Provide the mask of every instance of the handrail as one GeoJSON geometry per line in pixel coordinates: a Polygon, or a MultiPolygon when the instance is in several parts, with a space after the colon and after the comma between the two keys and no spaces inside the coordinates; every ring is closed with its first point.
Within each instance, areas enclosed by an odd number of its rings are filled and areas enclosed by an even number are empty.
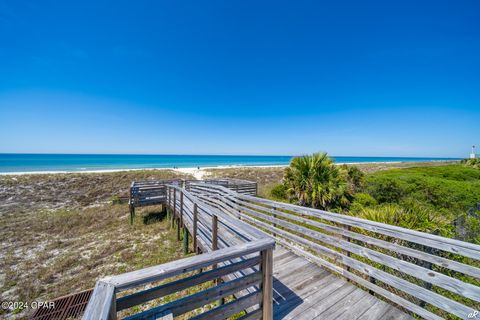
{"type": "Polygon", "coordinates": [[[117,293],[147,283],[158,281],[184,273],[207,267],[208,266],[240,257],[249,255],[249,254],[274,248],[274,239],[265,238],[250,242],[245,243],[232,247],[225,248],[210,252],[206,254],[198,255],[170,262],[164,264],[130,272],[115,276],[104,278],[104,281],[115,286],[117,293]]]}
{"type": "Polygon", "coordinates": [[[200,248],[204,253],[191,257],[102,279],[98,281],[82,319],[116,319],[117,312],[209,281],[221,278],[226,281],[216,281],[214,286],[189,296],[152,308],[127,318],[132,319],[170,314],[174,316],[180,315],[202,306],[235,294],[237,299],[204,313],[202,317],[227,317],[246,309],[259,306],[250,316],[272,319],[272,285],[274,240],[263,232],[202,201],[183,188],[172,184],[165,184],[165,201],[173,220],[177,220],[179,233],[181,226],[184,230],[184,240],[188,241],[188,231],[194,238],[194,246],[200,248]],[[118,298],[117,294],[168,279],[172,281],[118,298]],[[200,270],[198,274],[188,275],[195,270],[200,270]],[[187,275],[187,278],[174,279],[181,275],[187,275]]]}
{"type": "MultiPolygon", "coordinates": [[[[206,281],[240,270],[262,264],[265,255],[273,249],[275,244],[273,239],[265,238],[203,254],[186,258],[160,265],[101,279],[97,283],[82,319],[108,319],[115,318],[117,311],[133,306],[130,300],[134,300],[136,304],[142,303],[206,281]],[[126,290],[173,277],[182,274],[208,267],[222,262],[229,262],[222,268],[201,273],[178,281],[167,290],[155,289],[160,292],[152,293],[152,289],[146,290],[117,299],[116,294],[126,290]],[[245,257],[258,252],[263,254],[256,258],[252,258],[235,263],[230,263],[232,259],[245,257]],[[183,286],[178,283],[182,281],[183,286]],[[118,310],[116,304],[120,305],[118,310]]],[[[232,284],[232,294],[245,288],[235,288],[232,284]]],[[[264,282],[267,275],[259,275],[264,282]]],[[[243,283],[241,278],[234,283],[243,283]]],[[[142,316],[159,311],[150,311],[142,316]]],[[[249,287],[251,283],[247,282],[245,287],[249,287]]],[[[260,272],[264,274],[266,270],[260,272]]],[[[224,291],[221,295],[226,295],[224,291]]]]}
{"type": "Polygon", "coordinates": [[[228,189],[213,185],[206,186],[211,189],[215,189],[241,199],[260,203],[264,205],[269,205],[276,208],[283,209],[295,212],[301,215],[306,215],[347,225],[353,227],[357,227],[388,236],[399,237],[403,240],[423,244],[441,250],[447,251],[455,254],[459,254],[476,260],[480,260],[480,245],[440,236],[409,229],[355,217],[291,204],[235,193],[228,189]]]}
{"type": "MultiPolygon", "coordinates": [[[[190,201],[198,206],[198,208],[202,209],[207,212],[220,218],[220,221],[231,228],[241,231],[251,239],[260,239],[265,237],[265,234],[248,224],[235,219],[230,215],[200,200],[189,192],[182,188],[174,185],[167,185],[167,189],[177,190],[175,191],[182,193],[184,197],[189,199],[190,201]]],[[[176,204],[176,206],[180,206],[179,200],[176,204]]],[[[178,208],[179,211],[184,209],[178,208]]],[[[187,212],[187,214],[191,214],[191,212],[187,212]]]]}
{"type": "Polygon", "coordinates": [[[474,314],[480,303],[480,246],[473,244],[349,216],[239,194],[221,186],[196,184],[191,186],[191,192],[203,201],[247,222],[263,231],[276,236],[277,241],[308,259],[351,280],[375,293],[384,297],[401,307],[426,319],[438,319],[442,316],[449,314],[464,318],[469,314],[474,314]],[[458,272],[462,273],[461,277],[453,276],[458,272]]]}

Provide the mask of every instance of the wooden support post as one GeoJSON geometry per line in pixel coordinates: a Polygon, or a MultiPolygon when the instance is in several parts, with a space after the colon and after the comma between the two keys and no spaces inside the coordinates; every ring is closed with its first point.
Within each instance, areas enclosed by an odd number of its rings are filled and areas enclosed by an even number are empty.
{"type": "Polygon", "coordinates": [[[111,299],[112,299],[108,316],[108,320],[117,320],[117,317],[116,294],[114,287],[111,285],[108,286],[112,286],[113,292],[111,299]]]}
{"type": "Polygon", "coordinates": [[[189,252],[189,235],[188,231],[186,227],[184,227],[183,230],[183,251],[184,255],[187,255],[189,252]]]}
{"type": "Polygon", "coordinates": [[[197,231],[198,225],[197,227],[198,221],[198,208],[196,203],[194,203],[193,212],[193,227],[192,234],[193,248],[194,252],[197,252],[197,231]]]}
{"type": "Polygon", "coordinates": [[[175,228],[176,211],[177,195],[177,190],[174,188],[172,188],[173,196],[173,201],[172,206],[173,210],[172,219],[172,229],[175,228]]]}
{"type": "Polygon", "coordinates": [[[169,222],[170,216],[170,190],[167,186],[165,190],[166,196],[165,206],[166,208],[166,216],[167,222],[169,222]]]}
{"type": "Polygon", "coordinates": [[[268,249],[261,252],[262,262],[261,266],[262,276],[262,301],[261,305],[263,318],[261,319],[268,320],[273,319],[273,254],[272,249],[268,249]]]}
{"type": "Polygon", "coordinates": [[[133,224],[133,222],[135,214],[135,208],[132,204],[129,206],[130,212],[130,224],[133,224]]]}
{"type": "MultiPolygon", "coordinates": [[[[212,251],[218,250],[218,218],[216,215],[212,215],[212,251]]],[[[217,300],[216,305],[219,306],[224,304],[224,298],[217,300]]],[[[221,283],[221,278],[217,278],[215,282],[216,284],[217,285],[221,283]]],[[[214,264],[211,268],[216,269],[217,268],[217,264],[214,264]]]]}
{"type": "MultiPolygon", "coordinates": [[[[376,284],[376,279],[373,277],[369,276],[368,278],[370,283],[371,282],[372,284],[376,284]]],[[[369,290],[369,294],[373,295],[374,297],[375,295],[375,291],[371,290],[369,290]]]]}
{"type": "Polygon", "coordinates": [[[177,235],[177,241],[180,241],[181,239],[181,229],[180,222],[178,218],[176,218],[177,235]]]}
{"type": "Polygon", "coordinates": [[[212,215],[212,249],[213,251],[218,250],[218,218],[216,215],[212,215]]]}
{"type": "Polygon", "coordinates": [[[179,213],[180,225],[183,229],[183,214],[184,204],[183,195],[183,191],[180,191],[180,206],[179,213]]]}
{"type": "Polygon", "coordinates": [[[171,211],[171,191],[170,187],[167,187],[167,206],[169,211],[171,211]]]}
{"type": "Polygon", "coordinates": [[[173,189],[173,215],[175,218],[176,214],[176,189],[173,189]]]}
{"type": "MultiPolygon", "coordinates": [[[[427,246],[421,245],[420,247],[422,251],[423,251],[431,255],[439,255],[439,254],[438,250],[434,250],[433,248],[427,246]]],[[[431,270],[433,269],[433,265],[431,262],[427,261],[419,261],[421,266],[422,266],[427,269],[431,270]]],[[[428,282],[429,281],[424,281],[422,285],[422,286],[428,290],[432,290],[432,283],[428,282]]],[[[426,304],[428,303],[424,302],[426,301],[420,300],[419,306],[423,308],[425,308],[426,304]]],[[[432,234],[438,235],[439,231],[437,231],[432,234]]]]}

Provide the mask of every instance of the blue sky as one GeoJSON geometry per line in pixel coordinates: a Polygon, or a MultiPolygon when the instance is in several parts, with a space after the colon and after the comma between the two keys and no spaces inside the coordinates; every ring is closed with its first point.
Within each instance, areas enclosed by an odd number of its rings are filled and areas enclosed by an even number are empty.
{"type": "Polygon", "coordinates": [[[324,150],[334,155],[405,156],[467,156],[472,144],[480,144],[480,1],[148,1],[38,1],[0,0],[0,152],[227,154],[301,154],[324,150]]]}

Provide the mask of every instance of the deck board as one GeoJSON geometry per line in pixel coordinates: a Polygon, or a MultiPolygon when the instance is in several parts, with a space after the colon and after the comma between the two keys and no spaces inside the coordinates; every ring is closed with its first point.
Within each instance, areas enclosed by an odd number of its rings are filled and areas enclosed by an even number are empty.
{"type": "Polygon", "coordinates": [[[274,278],[273,286],[274,294],[274,319],[367,319],[371,320],[380,319],[401,319],[405,320],[413,318],[388,303],[373,296],[349,282],[310,262],[277,244],[274,254],[274,268],[273,272],[274,278]]]}
{"type": "MultiPolygon", "coordinates": [[[[324,319],[367,319],[372,320],[389,318],[406,320],[413,318],[402,311],[374,296],[341,277],[328,271],[320,266],[309,261],[277,243],[273,256],[273,307],[274,319],[293,319],[297,320],[324,319]]],[[[230,246],[244,241],[238,235],[225,228],[220,228],[218,234],[219,244],[230,246]]],[[[187,212],[183,220],[187,222],[192,220],[191,213],[187,212]]],[[[241,271],[242,275],[250,273],[258,268],[241,271]]],[[[238,297],[251,291],[251,288],[238,293],[238,297]]],[[[191,224],[187,224],[187,228],[191,230],[191,224]]],[[[180,203],[177,197],[177,208],[180,203]]],[[[237,276],[226,277],[230,279],[237,276]]],[[[210,243],[206,244],[211,247],[210,243]]]]}

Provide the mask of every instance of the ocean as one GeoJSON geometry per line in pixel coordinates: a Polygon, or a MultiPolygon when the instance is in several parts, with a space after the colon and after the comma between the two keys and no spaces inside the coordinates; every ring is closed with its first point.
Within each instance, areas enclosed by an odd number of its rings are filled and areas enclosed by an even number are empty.
{"type": "MultiPolygon", "coordinates": [[[[108,154],[0,154],[0,173],[23,172],[38,172],[45,171],[74,172],[102,170],[135,169],[158,168],[171,168],[176,167],[180,168],[199,167],[234,166],[262,166],[287,165],[293,156],[259,156],[237,155],[134,155],[108,154]]],[[[358,163],[381,162],[416,162],[450,160],[460,160],[456,158],[432,158],[402,157],[361,157],[339,156],[334,158],[337,163],[358,163]]]]}

